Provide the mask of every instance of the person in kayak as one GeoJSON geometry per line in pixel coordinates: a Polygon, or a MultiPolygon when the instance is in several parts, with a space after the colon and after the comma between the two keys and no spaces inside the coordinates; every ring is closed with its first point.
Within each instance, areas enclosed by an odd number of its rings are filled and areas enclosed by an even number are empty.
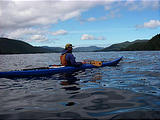
{"type": "Polygon", "coordinates": [[[76,59],[72,53],[72,46],[73,48],[72,44],[67,44],[66,43],[65,48],[62,52],[61,57],[60,55],[61,65],[66,66],[74,66],[78,67],[82,65],[82,62],[76,62],[76,60],[74,59],[76,59]]]}

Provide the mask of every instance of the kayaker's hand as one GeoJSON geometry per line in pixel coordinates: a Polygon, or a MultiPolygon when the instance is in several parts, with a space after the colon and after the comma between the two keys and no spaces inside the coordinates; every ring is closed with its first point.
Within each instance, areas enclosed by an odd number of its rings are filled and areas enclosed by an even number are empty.
{"type": "Polygon", "coordinates": [[[76,65],[78,67],[84,64],[81,62],[77,62],[76,65]]]}

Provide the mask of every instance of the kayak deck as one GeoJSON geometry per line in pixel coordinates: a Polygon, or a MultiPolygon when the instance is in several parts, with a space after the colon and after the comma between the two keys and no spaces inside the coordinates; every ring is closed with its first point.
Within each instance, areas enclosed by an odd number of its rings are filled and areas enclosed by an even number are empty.
{"type": "MultiPolygon", "coordinates": [[[[83,64],[83,65],[79,67],[69,66],[63,66],[55,67],[57,66],[53,67],[55,66],[51,67],[46,67],[30,69],[26,69],[17,71],[10,71],[4,72],[0,72],[0,78],[6,78],[21,77],[37,76],[44,76],[51,75],[59,73],[63,73],[72,72],[84,69],[95,68],[96,68],[98,67],[91,64],[83,64]]],[[[121,57],[119,58],[109,62],[103,62],[101,67],[108,66],[116,66],[120,61],[123,57],[121,57]]]]}

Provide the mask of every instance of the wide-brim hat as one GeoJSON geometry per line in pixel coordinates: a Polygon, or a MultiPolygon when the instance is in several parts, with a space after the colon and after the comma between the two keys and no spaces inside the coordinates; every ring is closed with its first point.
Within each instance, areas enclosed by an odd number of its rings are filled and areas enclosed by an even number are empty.
{"type": "Polygon", "coordinates": [[[67,44],[66,43],[65,48],[74,47],[72,44],[67,44]]]}

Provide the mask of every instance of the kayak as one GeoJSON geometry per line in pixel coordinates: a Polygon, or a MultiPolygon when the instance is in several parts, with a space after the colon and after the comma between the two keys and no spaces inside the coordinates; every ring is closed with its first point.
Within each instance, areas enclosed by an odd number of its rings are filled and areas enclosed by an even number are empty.
{"type": "Polygon", "coordinates": [[[25,69],[12,71],[0,72],[0,78],[7,78],[22,77],[43,76],[51,75],[59,73],[65,73],[72,72],[80,70],[87,69],[102,67],[107,66],[116,66],[120,61],[120,59],[121,61],[123,57],[119,57],[121,58],[118,58],[114,60],[107,62],[102,62],[102,65],[101,66],[97,66],[90,64],[82,64],[82,65],[78,67],[70,66],[59,66],[47,67],[47,68],[45,67],[37,69],[33,68],[34,69],[25,69]]]}

